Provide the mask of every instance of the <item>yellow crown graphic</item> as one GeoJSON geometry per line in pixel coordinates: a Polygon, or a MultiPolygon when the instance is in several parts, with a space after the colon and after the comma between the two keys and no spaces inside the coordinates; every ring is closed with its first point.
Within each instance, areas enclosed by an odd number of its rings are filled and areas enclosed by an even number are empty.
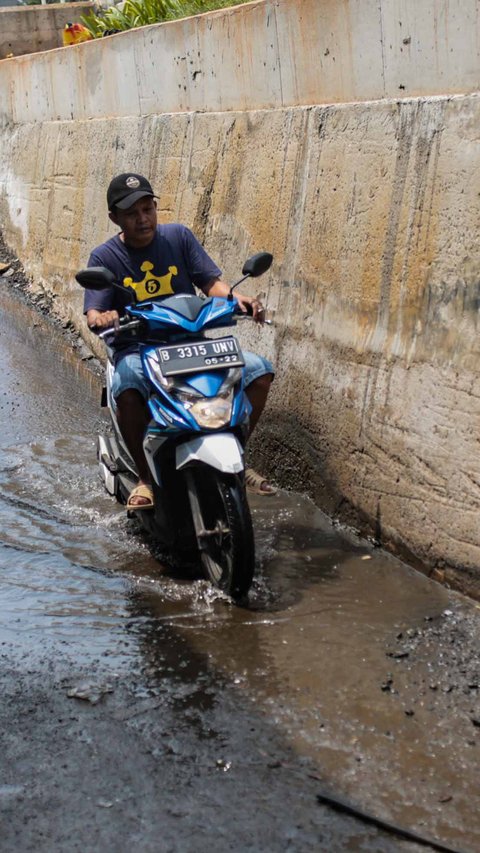
{"type": "Polygon", "coordinates": [[[123,280],[124,286],[132,288],[135,292],[137,297],[137,301],[141,301],[171,294],[174,292],[171,283],[172,277],[178,275],[178,270],[176,266],[169,266],[168,273],[163,276],[158,277],[152,274],[154,265],[149,261],[144,261],[139,269],[146,274],[143,280],[139,282],[134,282],[132,278],[128,277],[123,280]]]}

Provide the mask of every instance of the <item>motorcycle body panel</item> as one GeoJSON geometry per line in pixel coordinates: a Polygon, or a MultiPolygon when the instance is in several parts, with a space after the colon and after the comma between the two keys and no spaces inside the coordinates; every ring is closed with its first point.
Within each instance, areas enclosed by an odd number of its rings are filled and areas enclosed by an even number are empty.
{"type": "Polygon", "coordinates": [[[243,449],[238,439],[231,433],[222,433],[215,435],[203,435],[176,446],[176,466],[178,470],[194,463],[200,463],[214,468],[225,473],[238,474],[244,470],[243,449]]]}
{"type": "Polygon", "coordinates": [[[236,307],[236,301],[217,297],[203,299],[195,295],[186,295],[168,297],[160,302],[145,302],[128,308],[129,315],[148,322],[149,329],[156,332],[162,330],[169,334],[177,334],[182,331],[189,335],[193,335],[207,329],[218,328],[235,324],[234,314],[236,307]]]}

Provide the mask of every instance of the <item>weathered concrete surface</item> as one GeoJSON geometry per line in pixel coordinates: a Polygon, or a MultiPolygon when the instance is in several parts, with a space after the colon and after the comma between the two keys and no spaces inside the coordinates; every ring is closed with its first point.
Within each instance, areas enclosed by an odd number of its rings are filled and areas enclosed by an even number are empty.
{"type": "MultiPolygon", "coordinates": [[[[282,51],[282,94],[274,89],[267,59],[273,12],[278,40],[287,35],[278,24],[300,9],[296,25],[313,38],[319,21],[310,2],[256,3],[230,12],[153,28],[56,53],[1,63],[0,79],[14,71],[15,91],[2,87],[4,124],[1,132],[0,213],[6,238],[35,278],[53,288],[59,312],[80,323],[82,297],[72,273],[87,261],[89,249],[111,233],[103,195],[111,174],[130,168],[148,173],[158,190],[161,219],[187,221],[232,279],[248,253],[267,248],[276,256],[273,271],[258,284],[275,314],[275,326],[262,332],[242,327],[242,340],[276,360],[279,372],[255,450],[278,479],[309,491],[333,513],[348,519],[473,593],[479,592],[480,558],[480,465],[478,453],[480,402],[477,331],[479,298],[478,195],[480,97],[474,95],[308,107],[298,106],[232,112],[234,92],[249,84],[252,104],[262,103],[264,80],[254,62],[263,56],[273,104],[320,98],[324,91],[301,82],[312,52],[296,37],[282,51]],[[190,90],[178,89],[176,113],[144,115],[172,104],[174,80],[162,72],[162,101],[147,97],[141,59],[148,56],[147,41],[168,38],[171,45],[188,34],[199,39],[201,74],[192,75],[190,90]],[[204,90],[203,108],[194,100],[195,87],[211,61],[200,40],[215,31],[216,56],[230,57],[221,75],[204,90]],[[226,98],[228,63],[236,50],[244,74],[226,98]],[[134,109],[130,97],[129,61],[137,65],[136,115],[111,117],[134,109]],[[75,92],[67,70],[73,56],[86,84],[75,92]],[[66,116],[91,115],[89,104],[110,117],[88,121],[67,121],[66,116]],[[38,122],[40,111],[55,119],[63,102],[62,120],[38,122]],[[64,99],[47,81],[64,81],[64,99]],[[298,90],[290,89],[288,69],[296,75],[298,90]],[[243,78],[253,67],[259,81],[243,78]],[[186,112],[187,107],[212,110],[207,113],[186,112]],[[37,89],[24,85],[36,77],[37,89]]],[[[456,21],[467,46],[458,59],[458,87],[474,85],[465,68],[476,55],[467,3],[456,21]]],[[[337,10],[336,39],[356,4],[323,4],[322,11],[337,10]]],[[[401,8],[413,19],[432,5],[405,2],[401,8]]],[[[446,50],[447,16],[435,46],[446,50]]],[[[382,78],[388,79],[384,36],[382,78]]],[[[150,72],[151,92],[158,84],[159,75],[150,72]]],[[[381,4],[385,31],[389,5],[381,4]]],[[[450,87],[442,71],[438,85],[450,87]]],[[[351,42],[360,45],[361,28],[351,42]]]]}
{"type": "Polygon", "coordinates": [[[12,55],[17,56],[58,48],[62,46],[62,32],[67,22],[74,21],[79,21],[81,15],[85,14],[94,7],[94,2],[86,2],[64,3],[17,7],[8,7],[0,8],[0,60],[12,55]]]}
{"type": "Polygon", "coordinates": [[[431,0],[301,0],[264,0],[162,25],[150,26],[53,54],[26,58],[2,68],[1,110],[17,121],[82,119],[170,112],[272,109],[289,106],[478,91],[480,84],[480,20],[477,0],[450,0],[444,4],[431,0]]]}

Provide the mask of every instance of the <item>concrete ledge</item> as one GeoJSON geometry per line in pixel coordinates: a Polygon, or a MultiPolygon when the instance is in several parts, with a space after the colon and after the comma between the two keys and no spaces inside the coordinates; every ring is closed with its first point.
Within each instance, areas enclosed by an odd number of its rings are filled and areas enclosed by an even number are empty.
{"type": "Polygon", "coordinates": [[[81,120],[95,118],[196,111],[220,112],[361,101],[427,95],[465,93],[480,89],[480,61],[477,34],[480,27],[480,12],[476,0],[440,3],[435,0],[407,0],[401,4],[387,0],[259,0],[245,5],[164,24],[145,27],[63,50],[7,62],[0,68],[0,117],[10,121],[81,120]]]}

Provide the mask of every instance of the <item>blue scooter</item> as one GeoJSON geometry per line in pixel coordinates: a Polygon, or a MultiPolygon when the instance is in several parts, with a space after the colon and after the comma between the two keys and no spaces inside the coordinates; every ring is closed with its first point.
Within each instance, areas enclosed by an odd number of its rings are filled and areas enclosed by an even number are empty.
{"type": "MultiPolygon", "coordinates": [[[[255,560],[254,539],[244,480],[244,451],[251,408],[244,391],[243,372],[244,361],[238,340],[231,335],[208,338],[207,331],[235,325],[240,312],[232,290],[248,277],[258,277],[270,268],[273,258],[269,253],[260,253],[247,260],[242,271],[242,278],[233,285],[227,298],[174,295],[160,300],[129,304],[117,333],[120,341],[138,343],[143,369],[151,388],[149,407],[152,418],[147,428],[143,445],[151,474],[155,503],[154,510],[135,512],[144,528],[157,540],[165,551],[182,562],[200,561],[206,576],[216,586],[235,599],[244,597],[252,583],[255,560]]],[[[107,367],[106,404],[111,412],[112,434],[99,436],[97,449],[101,473],[107,491],[124,504],[137,481],[137,472],[119,429],[111,395],[111,382],[114,370],[110,352],[107,367]]],[[[80,271],[75,278],[83,287],[98,290],[113,286],[132,294],[132,290],[117,282],[110,271],[101,266],[80,271]]],[[[101,336],[111,335],[112,329],[104,331],[101,336]]]]}

